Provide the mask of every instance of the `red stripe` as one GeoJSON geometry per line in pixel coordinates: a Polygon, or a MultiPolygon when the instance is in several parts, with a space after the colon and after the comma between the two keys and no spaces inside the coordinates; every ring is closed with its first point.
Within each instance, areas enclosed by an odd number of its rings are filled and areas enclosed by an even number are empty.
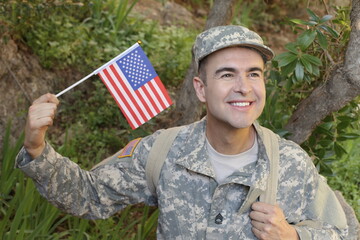
{"type": "Polygon", "coordinates": [[[147,90],[145,86],[146,84],[145,85],[141,87],[145,94],[148,98],[150,102],[149,105],[153,106],[153,109],[154,107],[156,113],[162,112],[161,111],[157,106],[153,98],[150,94],[148,90],[147,90]]]}
{"type": "Polygon", "coordinates": [[[156,98],[160,104],[162,108],[161,111],[166,108],[166,107],[161,98],[159,94],[153,84],[155,84],[154,81],[151,81],[149,84],[149,86],[151,89],[156,98]]]}
{"type": "MultiPolygon", "coordinates": [[[[136,124],[139,125],[143,124],[140,121],[137,116],[134,112],[132,108],[129,104],[129,103],[124,97],[114,82],[116,80],[120,83],[122,88],[126,91],[127,89],[124,83],[122,82],[123,80],[115,75],[118,78],[116,79],[112,79],[111,75],[109,74],[107,69],[104,69],[103,71],[106,76],[115,90],[117,94],[121,99],[122,101],[126,106],[131,115],[134,119],[136,124]]],[[[124,113],[123,111],[124,115],[126,115],[125,111],[124,113]]],[[[117,101],[116,98],[115,101],[117,101]]]]}
{"type": "Polygon", "coordinates": [[[156,83],[159,87],[161,90],[161,91],[166,99],[169,105],[172,105],[172,101],[165,87],[158,76],[156,76],[155,79],[156,83]]]}
{"type": "Polygon", "coordinates": [[[150,116],[150,118],[149,119],[145,119],[148,120],[155,116],[151,110],[149,106],[149,104],[142,94],[141,94],[139,90],[136,90],[135,93],[138,97],[142,103],[145,108],[147,112],[150,116]]]}
{"type": "MultiPolygon", "coordinates": [[[[103,70],[98,73],[98,75],[103,82],[114,99],[116,103],[120,109],[123,114],[123,115],[126,119],[130,125],[131,128],[134,129],[135,129],[135,127],[133,123],[125,112],[123,108],[122,108],[120,104],[116,99],[115,95],[114,94],[110,89],[108,85],[102,77],[100,73],[103,72],[101,73],[107,74],[105,73],[106,69],[103,70]]],[[[116,95],[118,95],[117,92],[116,95]]],[[[121,97],[120,95],[119,97],[121,97]]]]}
{"type": "MultiPolygon", "coordinates": [[[[148,118],[144,113],[136,100],[134,99],[132,91],[129,90],[129,89],[124,82],[125,81],[127,81],[121,78],[119,72],[118,74],[117,68],[114,67],[114,65],[111,65],[110,67],[112,71],[115,76],[119,81],[118,82],[120,83],[122,88],[123,88],[133,104],[138,111],[143,120],[146,121],[148,120],[148,118]]],[[[140,123],[139,125],[142,125],[141,120],[140,120],[135,112],[133,112],[133,116],[136,116],[136,119],[138,119],[140,123]]]]}

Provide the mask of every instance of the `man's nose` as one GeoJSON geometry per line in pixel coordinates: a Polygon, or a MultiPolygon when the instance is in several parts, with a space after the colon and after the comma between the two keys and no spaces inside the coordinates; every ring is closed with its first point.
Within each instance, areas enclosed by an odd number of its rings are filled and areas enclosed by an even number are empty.
{"type": "Polygon", "coordinates": [[[248,80],[245,76],[240,76],[235,79],[233,88],[234,92],[237,92],[242,94],[245,95],[251,92],[251,88],[250,84],[248,80]]]}

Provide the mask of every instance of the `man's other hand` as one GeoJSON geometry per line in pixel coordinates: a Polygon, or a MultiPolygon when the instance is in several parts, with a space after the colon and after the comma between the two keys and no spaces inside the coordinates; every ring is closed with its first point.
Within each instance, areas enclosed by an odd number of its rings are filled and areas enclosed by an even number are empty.
{"type": "Polygon", "coordinates": [[[253,227],[252,230],[255,236],[261,240],[284,240],[282,239],[291,240],[289,239],[299,240],[298,235],[294,227],[287,222],[282,209],[280,207],[268,204],[261,202],[255,202],[252,206],[252,210],[250,213],[250,219],[251,217],[253,227]]]}

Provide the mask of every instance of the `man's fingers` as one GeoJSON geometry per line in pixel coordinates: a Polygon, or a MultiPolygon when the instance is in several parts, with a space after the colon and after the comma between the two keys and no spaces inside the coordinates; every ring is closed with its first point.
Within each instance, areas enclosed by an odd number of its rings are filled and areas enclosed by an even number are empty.
{"type": "Polygon", "coordinates": [[[59,104],[59,100],[57,98],[54,94],[46,93],[48,94],[45,94],[41,96],[33,102],[33,105],[41,103],[53,103],[57,105],[59,104]]]}
{"type": "Polygon", "coordinates": [[[256,202],[252,204],[251,208],[255,211],[257,211],[262,212],[268,214],[272,212],[273,212],[276,207],[276,206],[262,202],[256,202]]]}
{"type": "Polygon", "coordinates": [[[254,220],[252,220],[251,223],[253,227],[261,231],[265,228],[266,224],[265,223],[254,220]]]}
{"type": "Polygon", "coordinates": [[[267,218],[266,214],[262,212],[256,211],[251,211],[250,214],[250,218],[253,220],[260,222],[265,222],[265,221],[267,218]]]}
{"type": "Polygon", "coordinates": [[[41,128],[44,126],[49,126],[53,124],[53,120],[55,116],[57,105],[53,103],[42,103],[40,104],[34,105],[30,107],[29,111],[28,122],[30,128],[33,129],[41,128]]]}
{"type": "Polygon", "coordinates": [[[259,239],[263,239],[262,236],[262,232],[254,227],[253,226],[252,230],[255,236],[259,239]]]}

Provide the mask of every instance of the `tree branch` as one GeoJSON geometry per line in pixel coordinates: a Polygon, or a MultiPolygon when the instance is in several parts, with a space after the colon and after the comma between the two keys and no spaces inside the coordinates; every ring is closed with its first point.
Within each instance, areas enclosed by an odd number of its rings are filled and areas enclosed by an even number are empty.
{"type": "Polygon", "coordinates": [[[314,90],[309,97],[305,99],[300,103],[287,124],[285,128],[292,134],[289,138],[294,141],[300,144],[304,142],[311,134],[315,128],[325,117],[331,113],[339,110],[360,94],[360,48],[357,46],[360,41],[360,0],[352,0],[351,23],[351,30],[350,39],[347,48],[344,63],[340,66],[335,67],[325,83],[314,90]]]}

